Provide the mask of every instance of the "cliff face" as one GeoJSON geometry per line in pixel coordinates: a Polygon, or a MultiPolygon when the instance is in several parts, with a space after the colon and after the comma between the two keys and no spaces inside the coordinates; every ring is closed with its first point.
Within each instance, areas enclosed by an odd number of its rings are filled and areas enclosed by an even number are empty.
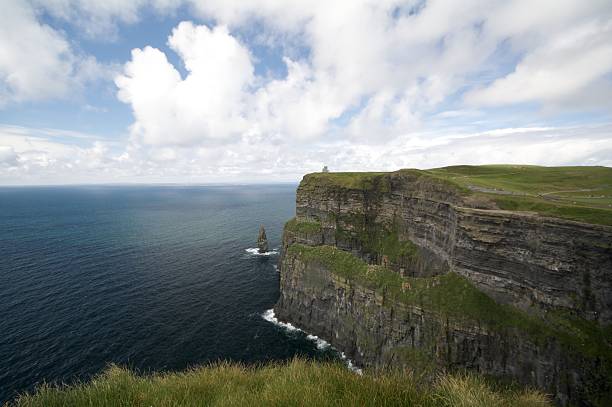
{"type": "Polygon", "coordinates": [[[462,195],[457,188],[444,182],[414,172],[398,172],[382,176],[366,189],[343,188],[333,184],[320,184],[306,177],[298,189],[296,211],[297,219],[320,221],[322,228],[321,243],[333,245],[353,252],[367,261],[380,264],[387,259],[389,267],[405,275],[424,276],[454,271],[469,278],[478,286],[501,302],[508,303],[527,309],[533,306],[544,309],[561,307],[575,312],[585,318],[607,324],[612,323],[612,227],[537,216],[533,214],[495,210],[491,202],[462,195]],[[368,244],[368,238],[378,234],[391,235],[400,242],[411,242],[418,253],[412,256],[394,256],[368,244]]]}
{"type": "Polygon", "coordinates": [[[384,294],[335,276],[325,266],[303,263],[298,256],[288,255],[283,258],[282,293],[276,308],[279,318],[290,321],[318,336],[325,338],[358,364],[372,368],[398,367],[419,370],[450,369],[464,369],[500,378],[515,380],[522,384],[539,388],[552,395],[559,404],[580,403],[599,399],[603,402],[609,389],[608,380],[598,358],[587,358],[575,352],[570,352],[558,341],[552,338],[541,340],[535,339],[518,329],[493,330],[480,321],[442,316],[423,307],[408,305],[386,298],[384,294]]]}
{"type": "Polygon", "coordinates": [[[612,322],[612,228],[522,213],[500,211],[488,197],[467,194],[455,185],[414,171],[400,171],[395,173],[376,175],[357,182],[306,176],[298,189],[296,216],[285,228],[281,261],[281,296],[275,310],[280,317],[326,339],[363,366],[372,367],[398,366],[443,369],[466,369],[535,386],[552,394],[558,403],[596,404],[611,396],[612,348],[605,327],[612,322]],[[360,260],[364,264],[342,257],[348,253],[360,260]]]}

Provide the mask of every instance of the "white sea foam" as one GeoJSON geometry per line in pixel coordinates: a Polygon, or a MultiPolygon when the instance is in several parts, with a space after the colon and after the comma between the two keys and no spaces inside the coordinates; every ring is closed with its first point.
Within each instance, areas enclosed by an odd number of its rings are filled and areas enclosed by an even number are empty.
{"type": "Polygon", "coordinates": [[[284,328],[288,330],[289,331],[302,331],[302,330],[289,323],[282,322],[276,318],[275,313],[273,309],[270,309],[263,312],[262,316],[265,320],[270,322],[276,325],[284,328]]]}
{"type": "MultiPolygon", "coordinates": [[[[263,312],[262,317],[265,320],[283,328],[291,332],[302,332],[307,334],[306,338],[314,342],[319,350],[324,350],[330,348],[336,350],[330,343],[319,337],[314,335],[308,334],[306,332],[290,323],[281,322],[275,315],[274,309],[270,309],[263,312]]],[[[350,370],[357,374],[362,375],[362,369],[356,366],[351,359],[347,358],[344,352],[338,352],[341,358],[346,364],[349,370],[350,370]]]]}
{"type": "Polygon", "coordinates": [[[270,251],[262,253],[259,253],[259,252],[258,248],[248,248],[244,250],[251,255],[262,256],[269,256],[278,254],[278,250],[276,249],[274,249],[270,251]]]}
{"type": "Polygon", "coordinates": [[[351,359],[347,358],[344,352],[340,352],[340,357],[344,360],[347,365],[348,369],[359,375],[362,375],[363,373],[362,369],[358,367],[353,363],[351,359]]]}
{"type": "Polygon", "coordinates": [[[315,342],[318,349],[321,350],[327,349],[327,348],[331,347],[331,344],[315,335],[308,334],[306,339],[308,339],[315,342]]]}

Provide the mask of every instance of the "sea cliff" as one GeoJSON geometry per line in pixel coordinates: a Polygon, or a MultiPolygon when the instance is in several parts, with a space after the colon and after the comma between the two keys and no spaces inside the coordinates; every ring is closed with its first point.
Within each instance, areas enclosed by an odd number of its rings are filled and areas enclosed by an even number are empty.
{"type": "MultiPolygon", "coordinates": [[[[607,208],[567,205],[526,189],[530,181],[514,182],[510,188],[491,188],[486,182],[505,178],[479,177],[473,186],[463,167],[428,171],[404,170],[391,173],[363,173],[311,174],[304,177],[297,191],[296,218],[286,224],[280,266],[281,295],[275,310],[280,317],[326,339],[365,368],[404,367],[426,371],[466,370],[535,387],[550,393],[559,405],[605,405],[612,397],[612,346],[610,342],[612,315],[612,227],[607,224],[607,208]],[[512,205],[532,210],[505,210],[512,205]]],[[[540,182],[549,182],[548,169],[526,168],[527,173],[544,172],[540,182]]],[[[492,169],[503,174],[506,168],[492,169]]],[[[559,191],[563,185],[551,184],[559,191]]]]}

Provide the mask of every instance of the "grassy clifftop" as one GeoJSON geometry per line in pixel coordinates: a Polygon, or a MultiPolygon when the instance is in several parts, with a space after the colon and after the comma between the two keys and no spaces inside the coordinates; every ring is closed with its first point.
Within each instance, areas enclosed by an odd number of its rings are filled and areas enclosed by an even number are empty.
{"type": "Polygon", "coordinates": [[[313,173],[305,176],[300,187],[306,190],[319,186],[336,187],[346,189],[389,191],[392,178],[403,175],[410,175],[429,182],[447,186],[460,195],[480,195],[495,203],[499,209],[505,210],[534,212],[543,215],[596,224],[612,225],[612,168],[580,166],[566,167],[550,167],[515,165],[497,165],[469,166],[465,165],[423,170],[410,169],[387,173],[381,172],[313,173]]]}
{"type": "Polygon", "coordinates": [[[612,225],[612,168],[604,167],[553,167],[502,165],[489,165],[487,166],[457,166],[428,170],[427,172],[448,180],[469,189],[474,193],[490,196],[501,209],[536,212],[544,215],[597,224],[612,225]]]}
{"type": "Polygon", "coordinates": [[[484,165],[482,166],[453,166],[427,170],[426,172],[449,180],[460,185],[470,188],[479,187],[507,193],[539,195],[544,194],[580,199],[590,204],[597,205],[606,205],[612,203],[612,168],[604,167],[575,166],[561,167],[551,167],[516,165],[484,165]],[[602,199],[601,195],[608,196],[602,199]]]}
{"type": "Polygon", "coordinates": [[[317,186],[335,186],[350,189],[366,189],[371,188],[374,183],[390,173],[382,172],[330,172],[328,173],[313,173],[305,175],[300,186],[307,188],[317,186]]]}
{"type": "Polygon", "coordinates": [[[186,372],[140,377],[123,368],[112,367],[89,383],[62,388],[42,387],[36,394],[21,397],[14,405],[19,406],[248,406],[432,406],[520,406],[531,407],[551,405],[543,394],[533,391],[519,391],[501,388],[493,389],[481,379],[469,376],[442,376],[434,383],[420,383],[409,373],[395,372],[366,374],[359,376],[340,364],[320,363],[296,359],[286,364],[270,364],[257,368],[225,363],[191,370],[186,372]]]}

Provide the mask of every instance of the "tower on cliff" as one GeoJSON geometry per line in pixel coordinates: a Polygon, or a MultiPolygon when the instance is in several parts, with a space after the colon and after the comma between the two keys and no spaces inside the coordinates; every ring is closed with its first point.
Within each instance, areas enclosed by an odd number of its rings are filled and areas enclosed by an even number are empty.
{"type": "Polygon", "coordinates": [[[264,253],[268,252],[269,248],[266,234],[265,229],[263,225],[260,225],[259,233],[257,241],[257,245],[259,253],[264,253]]]}

